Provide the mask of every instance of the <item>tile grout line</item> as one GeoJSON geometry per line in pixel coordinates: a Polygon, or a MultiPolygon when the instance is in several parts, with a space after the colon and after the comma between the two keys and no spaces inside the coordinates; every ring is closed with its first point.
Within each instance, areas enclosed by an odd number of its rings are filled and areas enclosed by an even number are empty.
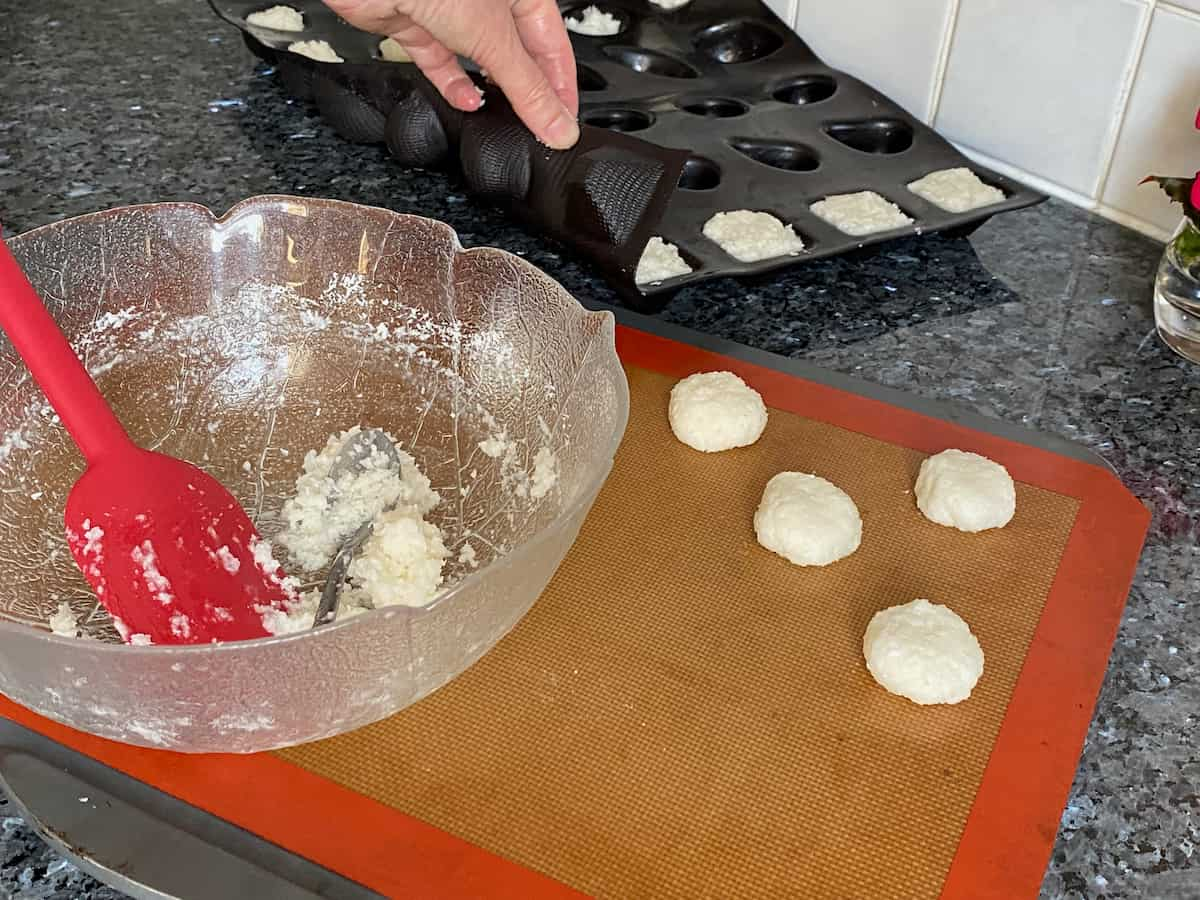
{"type": "Polygon", "coordinates": [[[1077,208],[1097,214],[1106,219],[1132,229],[1155,240],[1164,241],[1169,235],[1167,231],[1151,222],[1102,202],[1098,203],[1089,197],[1028,170],[996,158],[964,142],[956,141],[953,146],[969,158],[1051,196],[1064,201],[1077,208]]]}
{"type": "Polygon", "coordinates": [[[951,0],[932,86],[930,91],[928,121],[931,127],[934,126],[940,107],[950,55],[957,27],[957,22],[961,0],[951,0]]]}
{"type": "Polygon", "coordinates": [[[1126,212],[1112,205],[1101,202],[1097,206],[1097,214],[1106,219],[1136,231],[1154,240],[1165,243],[1170,238],[1171,232],[1154,223],[1135,215],[1126,212]]]}
{"type": "Polygon", "coordinates": [[[1121,88],[1117,110],[1111,126],[1102,158],[1103,161],[1093,190],[1094,209],[1098,210],[1102,203],[1114,163],[1119,142],[1129,111],[1130,102],[1135,81],[1140,71],[1151,26],[1159,0],[1148,0],[1128,69],[1121,88]]]}
{"type": "Polygon", "coordinates": [[[1193,21],[1200,22],[1200,12],[1186,8],[1168,0],[1156,0],[1158,7],[1173,14],[1193,21]]]}

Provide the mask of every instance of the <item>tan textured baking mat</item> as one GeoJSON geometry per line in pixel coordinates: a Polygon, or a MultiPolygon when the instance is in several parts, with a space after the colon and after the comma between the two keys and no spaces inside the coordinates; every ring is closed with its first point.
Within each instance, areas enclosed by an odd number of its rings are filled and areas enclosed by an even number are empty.
{"type": "Polygon", "coordinates": [[[279,752],[288,761],[600,898],[935,898],[941,888],[1078,508],[1074,499],[1020,484],[1015,520],[1001,531],[971,536],[930,524],[916,510],[910,490],[922,455],[869,437],[773,410],[768,431],[755,446],[720,455],[699,454],[674,441],[664,416],[671,379],[630,367],[631,419],[616,465],[577,542],[546,592],[516,629],[474,667],[433,695],[388,720],[340,737],[279,752]],[[921,708],[881,691],[864,669],[860,635],[875,610],[917,597],[949,604],[969,621],[986,651],[986,671],[972,698],[953,708],[921,708]],[[797,568],[757,546],[750,521],[766,480],[780,470],[815,471],[852,495],[865,521],[862,548],[849,558],[824,569],[797,568]]]}

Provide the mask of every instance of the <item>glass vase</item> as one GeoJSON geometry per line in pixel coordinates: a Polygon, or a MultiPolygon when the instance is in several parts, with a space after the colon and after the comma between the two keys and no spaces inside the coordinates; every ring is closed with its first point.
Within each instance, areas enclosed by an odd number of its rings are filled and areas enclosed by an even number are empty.
{"type": "Polygon", "coordinates": [[[1164,249],[1157,273],[1154,294],[1155,319],[1158,333],[1167,346],[1188,360],[1200,363],[1200,232],[1189,218],[1184,218],[1164,249]]]}

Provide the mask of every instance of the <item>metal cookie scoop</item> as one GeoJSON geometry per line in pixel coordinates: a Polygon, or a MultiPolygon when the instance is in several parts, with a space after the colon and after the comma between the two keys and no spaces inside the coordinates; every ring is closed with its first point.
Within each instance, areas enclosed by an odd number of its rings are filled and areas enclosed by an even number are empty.
{"type": "MultiPolygon", "coordinates": [[[[369,462],[377,452],[385,456],[387,467],[399,473],[401,466],[401,461],[393,441],[380,429],[363,429],[349,439],[338,452],[331,466],[329,475],[336,483],[346,474],[365,472],[369,462]]],[[[314,617],[314,627],[329,623],[335,618],[341,591],[350,564],[363,545],[373,532],[373,520],[367,520],[343,541],[330,566],[322,592],[322,596],[314,617]]]]}

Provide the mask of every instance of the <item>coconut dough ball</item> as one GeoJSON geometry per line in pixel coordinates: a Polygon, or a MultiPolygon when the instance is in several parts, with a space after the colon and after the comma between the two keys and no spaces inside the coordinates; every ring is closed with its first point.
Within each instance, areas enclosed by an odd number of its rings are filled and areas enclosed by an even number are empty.
{"type": "Polygon", "coordinates": [[[290,43],[287,49],[290,51],[317,61],[331,63],[341,63],[345,61],[328,42],[323,40],[306,40],[290,43]]]}
{"type": "Polygon", "coordinates": [[[387,62],[408,63],[412,63],[412,57],[403,46],[392,38],[389,37],[382,40],[378,46],[378,50],[381,58],[387,62]]]}
{"type": "Polygon", "coordinates": [[[868,669],[876,681],[887,690],[922,705],[958,703],[968,698],[983,672],[984,655],[979,643],[964,620],[947,607],[918,599],[876,613],[867,627],[863,640],[863,651],[868,669]]]}
{"type": "Polygon", "coordinates": [[[805,566],[821,566],[829,564],[854,552],[860,546],[862,530],[861,518],[854,502],[846,493],[825,479],[812,475],[795,472],[782,472],[773,477],[767,484],[754,518],[754,525],[758,542],[766,548],[784,557],[794,564],[805,566]]]}
{"type": "Polygon", "coordinates": [[[276,5],[264,10],[249,14],[246,18],[247,25],[289,32],[302,32],[305,26],[303,14],[297,9],[283,5],[276,5]]]}
{"type": "Polygon", "coordinates": [[[731,372],[721,371],[694,374],[678,382],[671,391],[668,415],[671,428],[678,439],[692,448],[705,452],[717,452],[752,444],[761,436],[767,422],[767,411],[760,394],[731,372]]]}
{"type": "Polygon", "coordinates": [[[977,532],[1006,525],[1013,517],[1015,510],[1015,488],[1012,478],[1003,466],[981,455],[954,449],[948,449],[924,460],[915,487],[916,502],[922,513],[933,522],[968,532],[977,532]]]}

